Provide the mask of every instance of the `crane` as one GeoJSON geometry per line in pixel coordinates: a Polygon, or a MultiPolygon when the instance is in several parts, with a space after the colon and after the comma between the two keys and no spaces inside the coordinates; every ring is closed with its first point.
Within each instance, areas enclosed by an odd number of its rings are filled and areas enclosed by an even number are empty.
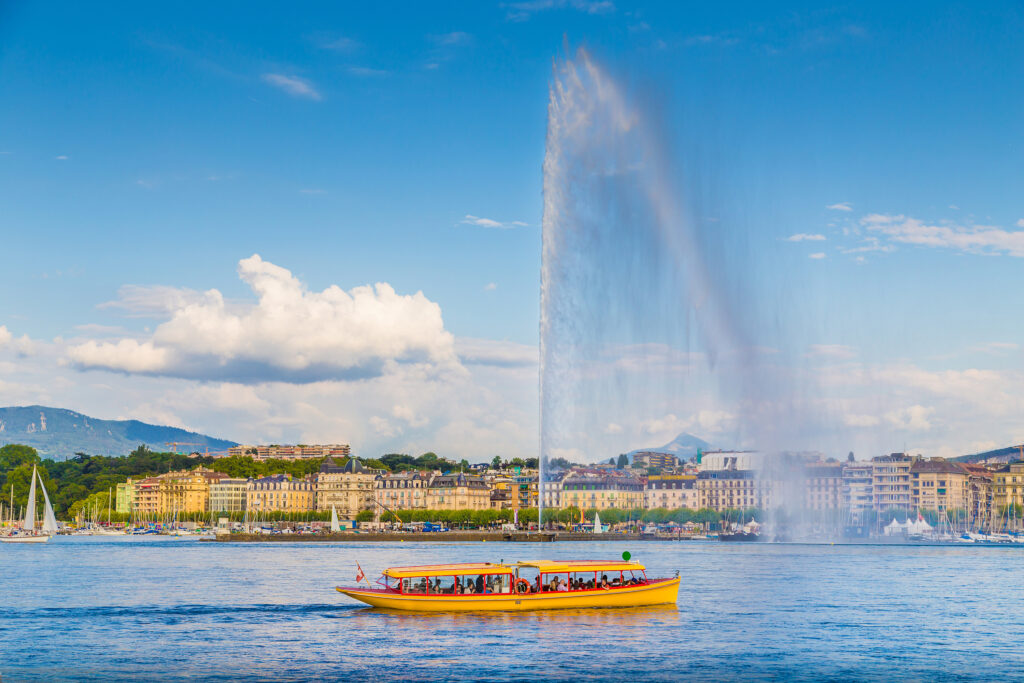
{"type": "Polygon", "coordinates": [[[170,448],[172,453],[179,454],[179,446],[201,446],[205,444],[190,442],[166,442],[165,445],[170,448]]]}

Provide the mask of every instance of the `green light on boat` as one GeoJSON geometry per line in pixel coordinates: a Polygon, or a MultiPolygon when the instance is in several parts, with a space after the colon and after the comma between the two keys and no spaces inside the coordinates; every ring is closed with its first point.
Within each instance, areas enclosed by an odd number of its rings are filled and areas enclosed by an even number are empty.
{"type": "Polygon", "coordinates": [[[631,557],[631,555],[629,551],[625,551],[622,553],[622,557],[624,561],[629,561],[631,557]]]}

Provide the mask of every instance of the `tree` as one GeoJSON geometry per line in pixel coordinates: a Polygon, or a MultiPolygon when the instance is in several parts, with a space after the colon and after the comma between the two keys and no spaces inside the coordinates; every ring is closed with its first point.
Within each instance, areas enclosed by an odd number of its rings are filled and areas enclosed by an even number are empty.
{"type": "Polygon", "coordinates": [[[609,464],[613,465],[613,467],[616,463],[616,459],[614,457],[609,459],[609,464]]]}
{"type": "Polygon", "coordinates": [[[620,454],[616,462],[616,467],[619,469],[624,469],[628,467],[629,463],[629,458],[627,454],[620,454]]]}
{"type": "Polygon", "coordinates": [[[509,462],[514,467],[518,467],[523,468],[526,464],[522,458],[516,457],[509,462]]]}
{"type": "Polygon", "coordinates": [[[491,468],[496,470],[501,468],[501,456],[495,455],[491,462],[491,468]]]}
{"type": "Polygon", "coordinates": [[[853,463],[855,461],[854,452],[850,451],[847,458],[847,462],[853,463]]]}

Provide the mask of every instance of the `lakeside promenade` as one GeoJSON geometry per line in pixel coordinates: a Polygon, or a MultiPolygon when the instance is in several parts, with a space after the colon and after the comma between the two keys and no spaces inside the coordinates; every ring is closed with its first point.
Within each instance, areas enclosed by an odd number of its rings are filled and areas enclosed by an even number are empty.
{"type": "MultiPolygon", "coordinates": [[[[560,532],[497,532],[475,531],[450,531],[446,532],[416,532],[400,533],[380,532],[358,533],[346,532],[323,534],[289,534],[285,533],[265,534],[221,534],[216,537],[215,542],[352,542],[375,543],[379,542],[454,543],[483,542],[522,542],[529,543],[565,541],[580,542],[596,542],[675,540],[644,534],[604,534],[560,532]]],[[[212,543],[211,539],[202,539],[212,543]]]]}

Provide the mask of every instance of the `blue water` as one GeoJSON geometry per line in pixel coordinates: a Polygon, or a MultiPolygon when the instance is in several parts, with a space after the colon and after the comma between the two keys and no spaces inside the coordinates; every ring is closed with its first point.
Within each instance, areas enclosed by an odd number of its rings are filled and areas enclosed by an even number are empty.
{"type": "Polygon", "coordinates": [[[1020,581],[1024,548],[762,545],[698,543],[476,544],[225,544],[148,537],[115,539],[61,537],[44,546],[0,545],[0,677],[5,682],[27,680],[336,679],[731,680],[984,680],[1020,678],[1024,667],[1024,593],[1020,581]],[[370,575],[387,566],[457,561],[617,557],[626,548],[649,567],[649,575],[669,575],[678,568],[685,576],[678,607],[499,614],[418,615],[371,610],[333,591],[333,585],[353,583],[357,559],[370,575]]]}

